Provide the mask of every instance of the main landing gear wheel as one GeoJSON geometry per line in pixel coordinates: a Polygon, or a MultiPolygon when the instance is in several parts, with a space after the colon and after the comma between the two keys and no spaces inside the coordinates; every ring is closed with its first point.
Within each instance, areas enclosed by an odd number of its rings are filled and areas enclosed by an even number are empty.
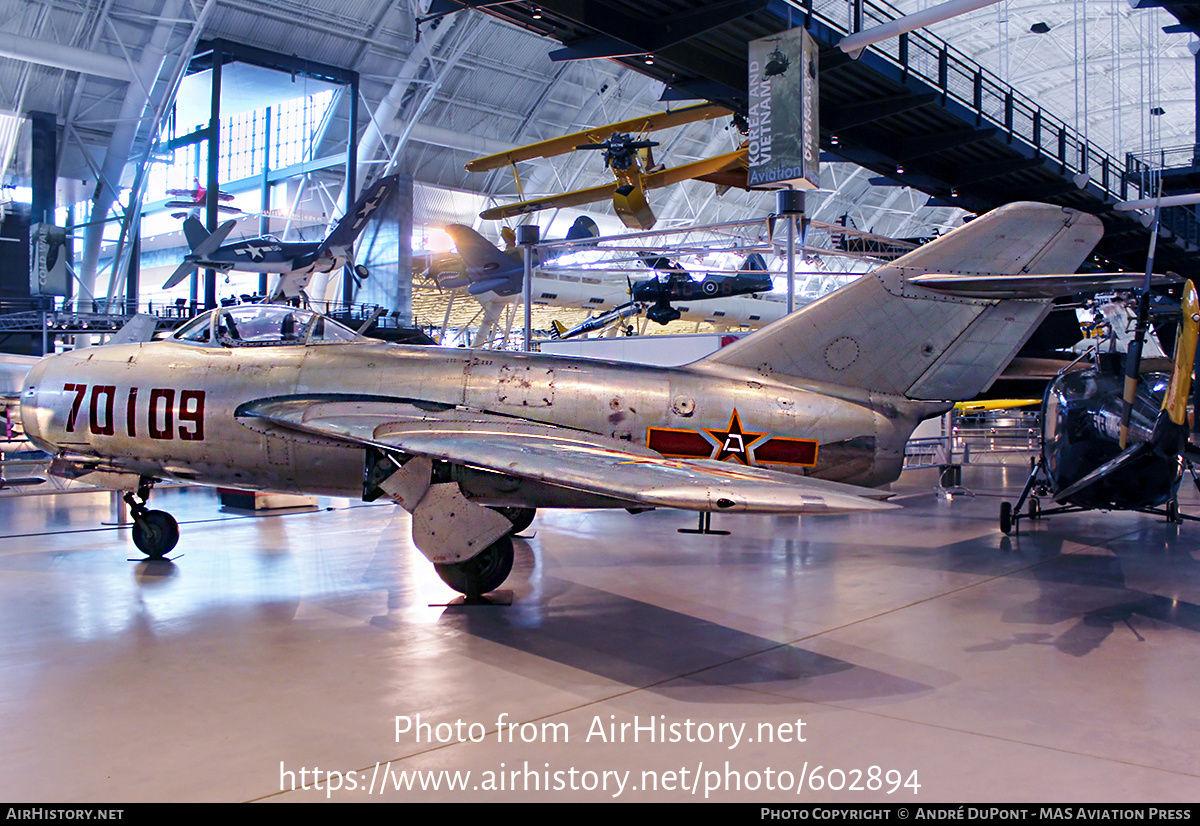
{"type": "Polygon", "coordinates": [[[433,565],[439,577],[451,588],[463,594],[470,600],[476,600],[483,594],[496,590],[505,580],[511,571],[514,560],[514,553],[511,539],[507,536],[503,536],[487,547],[483,552],[468,560],[456,563],[437,564],[433,565]]]}
{"type": "Polygon", "coordinates": [[[491,508],[495,511],[501,514],[511,522],[513,526],[511,533],[516,535],[529,527],[536,515],[536,509],[516,506],[499,506],[491,508]]]}
{"type": "Polygon", "coordinates": [[[169,513],[159,510],[148,510],[135,517],[132,532],[134,544],[151,559],[161,559],[175,547],[179,539],[179,527],[177,522],[169,513]]]}

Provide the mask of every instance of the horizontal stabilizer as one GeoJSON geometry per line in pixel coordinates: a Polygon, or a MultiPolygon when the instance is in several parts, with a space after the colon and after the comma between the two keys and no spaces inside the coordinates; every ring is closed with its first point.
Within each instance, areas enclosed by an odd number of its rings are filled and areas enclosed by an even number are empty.
{"type": "Polygon", "coordinates": [[[193,249],[193,254],[199,261],[204,261],[205,257],[217,251],[224,242],[236,224],[236,219],[230,219],[219,225],[216,230],[193,249]]]}
{"type": "MultiPolygon", "coordinates": [[[[974,298],[1017,299],[1053,298],[1111,290],[1140,288],[1144,282],[1144,274],[1121,272],[1117,273],[1091,273],[1036,275],[995,275],[983,276],[929,273],[909,278],[910,283],[945,294],[974,298]]],[[[1156,287],[1179,282],[1180,277],[1172,275],[1154,275],[1152,282],[1156,287]]]]}
{"type": "MultiPolygon", "coordinates": [[[[221,224],[212,234],[205,237],[192,247],[193,251],[163,285],[163,289],[169,289],[180,283],[193,272],[200,265],[208,263],[207,257],[218,250],[232,230],[236,223],[236,219],[231,219],[221,224]]],[[[197,218],[189,218],[185,223],[185,235],[188,227],[188,222],[194,221],[193,234],[196,226],[200,224],[197,218]]],[[[192,244],[192,235],[188,235],[189,244],[192,244]]]]}
{"type": "Polygon", "coordinates": [[[177,268],[163,285],[162,289],[170,289],[182,282],[186,278],[190,276],[197,268],[197,263],[194,261],[185,260],[177,268]]]}

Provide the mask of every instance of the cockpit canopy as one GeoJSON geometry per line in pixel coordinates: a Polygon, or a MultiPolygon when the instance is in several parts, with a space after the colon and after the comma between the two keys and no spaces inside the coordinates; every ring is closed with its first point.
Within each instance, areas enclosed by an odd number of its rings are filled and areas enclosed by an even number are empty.
{"type": "MultiPolygon", "coordinates": [[[[1063,374],[1048,385],[1043,415],[1043,449],[1049,473],[1064,487],[1120,453],[1120,426],[1124,376],[1092,367],[1063,374]]],[[[1144,373],[1140,378],[1130,417],[1128,444],[1146,442],[1152,434],[1169,378],[1166,373],[1144,373]]]]}
{"type": "Polygon", "coordinates": [[[217,308],[194,318],[178,330],[172,338],[179,341],[227,346],[270,346],[352,342],[364,340],[358,334],[337,322],[312,311],[283,305],[245,304],[231,307],[217,308]]]}

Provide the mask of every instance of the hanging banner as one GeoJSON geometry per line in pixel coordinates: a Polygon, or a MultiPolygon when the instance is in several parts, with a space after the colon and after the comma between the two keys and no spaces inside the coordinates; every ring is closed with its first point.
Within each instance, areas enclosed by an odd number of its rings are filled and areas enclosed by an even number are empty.
{"type": "Polygon", "coordinates": [[[69,283],[67,233],[64,228],[45,223],[33,223],[30,228],[30,295],[67,296],[69,283]]]}
{"type": "Polygon", "coordinates": [[[812,190],[819,186],[819,139],[817,49],[814,39],[801,27],[786,32],[752,41],[749,45],[749,109],[747,115],[749,127],[749,186],[754,187],[781,187],[787,185],[812,190]]]}

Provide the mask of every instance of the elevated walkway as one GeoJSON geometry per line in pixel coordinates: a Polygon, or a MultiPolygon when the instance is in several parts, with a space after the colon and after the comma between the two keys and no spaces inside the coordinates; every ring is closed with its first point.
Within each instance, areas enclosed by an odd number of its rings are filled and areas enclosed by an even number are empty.
{"type": "MultiPolygon", "coordinates": [[[[1143,270],[1150,232],[1140,215],[1114,210],[1115,203],[1152,195],[1145,162],[1114,157],[1084,140],[1072,127],[938,38],[920,30],[872,46],[855,61],[835,47],[847,31],[866,29],[901,15],[878,0],[806,0],[800,7],[774,0],[714,4],[683,16],[666,0],[614,4],[588,0],[548,0],[538,4],[539,18],[532,17],[532,4],[486,5],[478,0],[436,0],[435,7],[471,6],[564,43],[564,48],[550,52],[553,60],[610,57],[667,83],[666,100],[705,98],[745,112],[747,97],[746,42],[797,26],[806,26],[820,44],[820,100],[822,150],[938,199],[979,213],[1018,199],[1050,202],[1096,214],[1105,222],[1106,236],[1097,250],[1097,266],[1143,270]],[[653,65],[645,64],[644,54],[654,54],[653,65]]],[[[1156,267],[1200,278],[1200,228],[1194,207],[1173,207],[1166,211],[1156,267]]]]}

